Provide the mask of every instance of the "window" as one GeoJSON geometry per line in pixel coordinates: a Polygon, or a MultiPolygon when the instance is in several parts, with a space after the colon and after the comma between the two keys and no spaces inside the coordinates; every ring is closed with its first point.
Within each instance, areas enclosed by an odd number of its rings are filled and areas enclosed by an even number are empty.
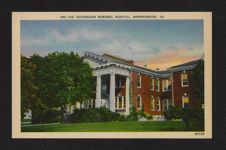
{"type": "Polygon", "coordinates": [[[170,91],[172,87],[171,84],[171,80],[169,79],[165,79],[163,80],[162,81],[162,90],[165,91],[170,91]]]}
{"type": "Polygon", "coordinates": [[[160,100],[158,96],[156,105],[157,111],[160,111],[161,109],[160,103],[161,105],[160,100]]]}
{"type": "Polygon", "coordinates": [[[137,74],[137,87],[140,88],[141,88],[141,75],[139,74],[137,74]]]}
{"type": "Polygon", "coordinates": [[[159,79],[156,79],[155,81],[155,85],[156,87],[155,86],[156,91],[159,91],[159,79]]]}
{"type": "Polygon", "coordinates": [[[137,109],[140,110],[141,110],[142,106],[141,97],[140,94],[137,98],[137,109]]]}
{"type": "Polygon", "coordinates": [[[119,100],[118,104],[119,102],[118,108],[122,108],[122,97],[119,97],[119,98],[118,102],[119,100]]]}
{"type": "Polygon", "coordinates": [[[126,104],[125,105],[125,100],[124,96],[118,96],[116,99],[115,107],[116,109],[120,109],[125,108],[126,104]]]}
{"type": "Polygon", "coordinates": [[[150,86],[151,86],[150,88],[153,92],[154,88],[154,78],[151,78],[150,82],[150,86]]]}
{"type": "Polygon", "coordinates": [[[168,99],[164,99],[163,102],[163,110],[166,111],[169,109],[169,100],[168,99]]]}
{"type": "Polygon", "coordinates": [[[187,96],[182,96],[182,102],[183,108],[190,106],[189,105],[189,97],[187,96]]]}
{"type": "Polygon", "coordinates": [[[155,107],[154,103],[154,99],[152,95],[151,97],[150,106],[150,110],[153,111],[154,111],[154,107],[155,107]]]}
{"type": "Polygon", "coordinates": [[[116,88],[120,88],[124,87],[125,81],[125,77],[117,75],[116,74],[116,79],[115,80],[116,84],[116,88]]]}
{"type": "Polygon", "coordinates": [[[189,86],[188,79],[188,74],[186,73],[182,73],[181,76],[182,87],[188,87],[189,86]]]}

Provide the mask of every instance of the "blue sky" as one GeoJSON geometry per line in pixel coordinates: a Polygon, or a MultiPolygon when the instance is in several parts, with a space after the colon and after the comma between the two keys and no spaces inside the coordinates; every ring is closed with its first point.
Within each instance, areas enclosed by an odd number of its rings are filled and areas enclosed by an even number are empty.
{"type": "Polygon", "coordinates": [[[21,50],[23,55],[30,56],[34,54],[46,55],[51,52],[56,51],[62,51],[71,52],[69,51],[79,52],[90,51],[99,54],[107,53],[122,57],[129,59],[133,59],[137,65],[143,65],[145,64],[152,68],[158,65],[160,69],[164,69],[172,65],[199,58],[203,52],[203,20],[121,20],[97,20],[93,21],[83,20],[36,20],[34,21],[21,21],[21,50]]]}

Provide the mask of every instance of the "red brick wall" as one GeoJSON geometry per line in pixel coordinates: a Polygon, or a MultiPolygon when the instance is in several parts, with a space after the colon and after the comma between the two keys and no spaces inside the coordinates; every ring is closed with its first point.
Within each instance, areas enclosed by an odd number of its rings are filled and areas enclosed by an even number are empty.
{"type": "Polygon", "coordinates": [[[148,112],[150,109],[150,77],[144,74],[140,74],[141,76],[141,88],[137,88],[137,74],[136,72],[132,72],[132,78],[131,82],[132,88],[132,101],[134,106],[137,107],[137,95],[138,97],[139,93],[142,98],[142,104],[144,107],[145,112],[148,112]]]}
{"type": "Polygon", "coordinates": [[[183,71],[175,72],[173,74],[173,89],[174,105],[177,106],[181,106],[182,108],[182,96],[184,96],[184,93],[187,93],[187,95],[189,98],[189,103],[194,106],[197,104],[197,100],[193,98],[192,87],[193,86],[191,82],[191,70],[185,72],[188,73],[188,78],[189,86],[187,87],[182,87],[181,78],[181,73],[183,73],[183,71]]]}
{"type": "MultiPolygon", "coordinates": [[[[132,100],[133,104],[137,109],[137,95],[138,97],[139,93],[142,98],[142,104],[144,107],[144,111],[149,114],[155,115],[159,115],[163,113],[162,110],[163,110],[162,103],[163,103],[161,99],[161,98],[160,99],[160,103],[161,111],[157,111],[157,97],[160,97],[161,97],[162,92],[162,86],[161,82],[162,82],[160,78],[158,78],[159,80],[160,84],[159,82],[160,87],[159,91],[156,91],[155,86],[153,91],[149,88],[151,87],[150,84],[151,76],[149,76],[145,74],[140,73],[141,77],[141,88],[137,88],[137,74],[139,73],[133,72],[132,73],[132,79],[131,83],[132,87],[132,100]],[[155,102],[155,110],[153,111],[150,110],[151,95],[155,99],[154,104],[155,102]]],[[[155,77],[154,76],[154,80],[158,79],[155,77]]]]}

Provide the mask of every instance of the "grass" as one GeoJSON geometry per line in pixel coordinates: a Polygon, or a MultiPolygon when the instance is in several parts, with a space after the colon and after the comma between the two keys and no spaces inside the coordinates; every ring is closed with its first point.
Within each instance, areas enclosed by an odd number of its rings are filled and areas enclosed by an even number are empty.
{"type": "MultiPolygon", "coordinates": [[[[147,122],[127,121],[121,122],[117,121],[113,122],[105,122],[85,123],[69,123],[55,124],[51,124],[31,126],[23,126],[21,130],[23,131],[21,132],[133,132],[162,131],[186,131],[185,124],[181,121],[164,121],[160,122],[154,121],[147,122]]],[[[198,128],[196,124],[195,123],[191,123],[191,130],[188,131],[202,131],[202,129],[198,128]]]]}

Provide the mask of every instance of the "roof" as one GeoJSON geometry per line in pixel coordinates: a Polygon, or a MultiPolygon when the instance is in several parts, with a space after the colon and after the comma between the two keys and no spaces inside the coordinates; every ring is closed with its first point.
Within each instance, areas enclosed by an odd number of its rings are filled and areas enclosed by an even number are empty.
{"type": "MultiPolygon", "coordinates": [[[[182,64],[171,67],[166,70],[159,71],[139,66],[133,64],[133,60],[130,60],[116,56],[108,54],[99,55],[94,53],[88,52],[86,51],[84,55],[84,57],[90,57],[96,59],[105,63],[106,63],[106,66],[110,66],[114,65],[117,66],[121,64],[122,65],[126,68],[130,68],[133,70],[144,73],[150,75],[164,77],[168,77],[170,76],[172,72],[179,71],[183,70],[192,69],[202,60],[200,59],[192,61],[182,64]]],[[[104,63],[102,66],[95,68],[97,69],[105,66],[104,63]]]]}
{"type": "Polygon", "coordinates": [[[185,63],[171,67],[169,68],[173,68],[184,67],[193,65],[197,65],[201,60],[202,59],[197,59],[199,60],[196,60],[185,63]]]}
{"type": "Polygon", "coordinates": [[[122,60],[127,61],[134,61],[132,60],[126,59],[121,57],[112,55],[107,53],[105,53],[102,55],[103,57],[107,56],[111,57],[122,60]]]}

